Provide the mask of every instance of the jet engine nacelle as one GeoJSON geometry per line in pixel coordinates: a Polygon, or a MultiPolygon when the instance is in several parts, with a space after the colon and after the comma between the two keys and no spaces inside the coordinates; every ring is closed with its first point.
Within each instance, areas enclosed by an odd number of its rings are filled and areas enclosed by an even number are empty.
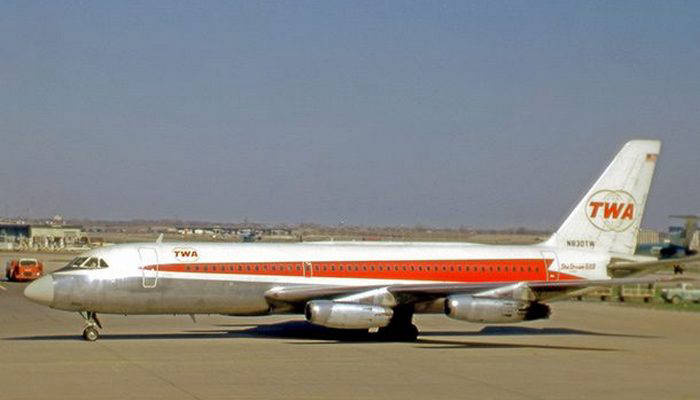
{"type": "Polygon", "coordinates": [[[343,303],[324,300],[314,300],[307,303],[305,310],[306,320],[314,324],[332,328],[349,329],[366,329],[384,327],[388,325],[393,315],[393,309],[381,306],[350,303],[343,303]]]}
{"type": "Polygon", "coordinates": [[[456,319],[479,323],[505,323],[548,318],[550,314],[550,307],[541,303],[530,301],[522,301],[499,299],[477,298],[467,295],[455,295],[447,297],[445,304],[445,314],[449,317],[456,319]]]}

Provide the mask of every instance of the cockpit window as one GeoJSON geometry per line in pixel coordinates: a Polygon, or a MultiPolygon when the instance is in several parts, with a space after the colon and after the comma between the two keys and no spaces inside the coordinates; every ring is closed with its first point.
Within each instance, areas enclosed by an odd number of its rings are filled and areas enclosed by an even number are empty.
{"type": "Polygon", "coordinates": [[[78,268],[80,268],[83,263],[87,260],[87,257],[76,257],[68,263],[67,267],[78,268]]]}
{"type": "Polygon", "coordinates": [[[102,259],[97,257],[77,257],[72,260],[63,268],[60,270],[81,269],[93,269],[108,268],[108,264],[102,259]]]}

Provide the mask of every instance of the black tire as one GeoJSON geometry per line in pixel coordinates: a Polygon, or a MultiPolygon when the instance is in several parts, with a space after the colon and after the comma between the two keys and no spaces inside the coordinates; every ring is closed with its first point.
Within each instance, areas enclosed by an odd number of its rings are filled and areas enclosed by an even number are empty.
{"type": "Polygon", "coordinates": [[[600,297],[600,300],[603,301],[607,301],[608,297],[604,295],[600,297]]]}
{"type": "Polygon", "coordinates": [[[651,298],[649,297],[644,297],[643,301],[646,303],[650,303],[651,302],[651,298]]]}
{"type": "Polygon", "coordinates": [[[682,299],[678,296],[673,296],[671,299],[671,303],[677,305],[681,303],[682,301],[682,299]]]}
{"type": "Polygon", "coordinates": [[[92,342],[92,341],[96,341],[99,337],[99,333],[96,328],[90,326],[85,328],[82,335],[84,340],[92,342]]]}
{"type": "Polygon", "coordinates": [[[380,328],[377,334],[378,339],[385,341],[406,342],[416,342],[419,332],[418,328],[412,324],[407,326],[392,326],[390,325],[384,328],[380,328]]]}

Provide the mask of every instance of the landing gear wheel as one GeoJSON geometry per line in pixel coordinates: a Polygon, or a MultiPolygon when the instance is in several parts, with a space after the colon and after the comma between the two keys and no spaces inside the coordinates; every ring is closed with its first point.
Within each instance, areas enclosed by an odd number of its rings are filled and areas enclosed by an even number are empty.
{"type": "Polygon", "coordinates": [[[415,325],[411,324],[406,326],[394,326],[390,325],[384,328],[380,328],[377,334],[379,339],[385,341],[410,342],[416,342],[419,332],[418,328],[415,325]]]}
{"type": "Polygon", "coordinates": [[[86,327],[83,332],[82,337],[87,341],[96,341],[99,337],[99,333],[97,328],[102,328],[102,325],[95,312],[87,311],[78,313],[85,319],[86,323],[86,327]]]}
{"type": "Polygon", "coordinates": [[[390,323],[386,326],[378,329],[377,336],[379,340],[389,341],[412,342],[416,342],[419,331],[417,327],[412,322],[414,311],[413,305],[404,305],[394,308],[394,313],[390,323]]]}
{"type": "Polygon", "coordinates": [[[82,334],[83,338],[87,341],[96,341],[99,337],[99,333],[95,327],[89,326],[87,327],[86,327],[82,334]]]}
{"type": "Polygon", "coordinates": [[[418,329],[415,325],[411,324],[406,330],[404,333],[405,333],[406,341],[410,341],[412,342],[417,340],[419,334],[419,330],[418,329]]]}

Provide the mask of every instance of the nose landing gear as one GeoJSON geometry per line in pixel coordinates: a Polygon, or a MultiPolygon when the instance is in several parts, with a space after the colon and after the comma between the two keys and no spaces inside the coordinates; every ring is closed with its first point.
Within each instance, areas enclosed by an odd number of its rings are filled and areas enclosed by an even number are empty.
{"type": "Polygon", "coordinates": [[[87,311],[78,313],[84,318],[86,322],[86,326],[82,334],[83,339],[87,341],[96,341],[99,337],[98,326],[101,330],[102,326],[95,312],[91,312],[87,311]]]}

